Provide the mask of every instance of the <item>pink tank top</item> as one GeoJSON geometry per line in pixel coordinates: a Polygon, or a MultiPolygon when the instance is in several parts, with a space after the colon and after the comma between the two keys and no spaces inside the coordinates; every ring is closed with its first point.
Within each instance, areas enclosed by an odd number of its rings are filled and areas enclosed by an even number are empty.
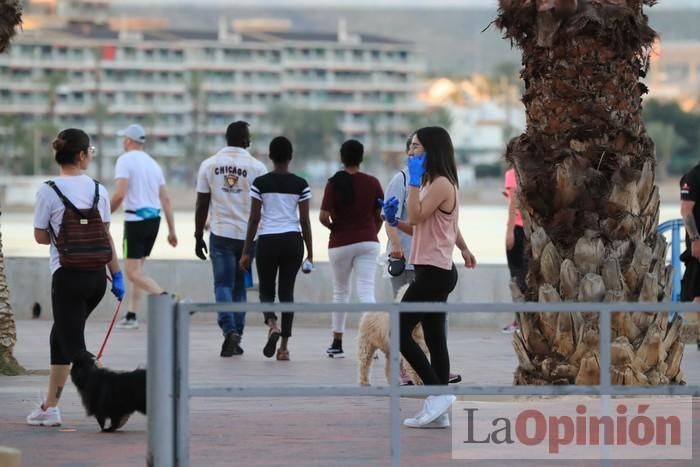
{"type": "MultiPolygon", "coordinates": [[[[429,265],[449,270],[453,267],[452,255],[455,247],[458,229],[459,206],[455,187],[455,204],[453,210],[448,213],[438,208],[422,223],[414,226],[411,248],[410,264],[419,265],[429,265]]],[[[420,191],[420,199],[422,200],[425,192],[425,188],[420,191]]]]}

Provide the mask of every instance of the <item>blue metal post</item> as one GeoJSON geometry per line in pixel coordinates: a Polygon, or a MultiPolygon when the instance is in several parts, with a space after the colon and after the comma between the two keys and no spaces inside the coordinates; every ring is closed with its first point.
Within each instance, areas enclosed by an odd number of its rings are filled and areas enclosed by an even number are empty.
{"type": "Polygon", "coordinates": [[[674,275],[673,279],[672,298],[673,302],[681,302],[681,285],[680,262],[680,228],[682,225],[682,220],[679,224],[677,219],[672,226],[672,264],[674,269],[673,273],[674,275]]]}
{"type": "MultiPolygon", "coordinates": [[[[683,220],[681,219],[673,219],[660,224],[657,228],[657,232],[662,235],[667,231],[671,229],[671,261],[673,268],[673,277],[671,297],[673,302],[681,302],[681,261],[680,263],[681,246],[680,229],[684,227],[683,220]]],[[[676,312],[671,312],[669,319],[672,319],[676,312]]]]}

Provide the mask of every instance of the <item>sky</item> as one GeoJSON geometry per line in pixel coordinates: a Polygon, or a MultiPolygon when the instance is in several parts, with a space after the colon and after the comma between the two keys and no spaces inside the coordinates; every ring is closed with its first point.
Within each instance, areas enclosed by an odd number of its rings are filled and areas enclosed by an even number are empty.
{"type": "MultiPolygon", "coordinates": [[[[446,7],[495,8],[498,0],[198,0],[199,4],[228,5],[248,5],[260,7],[285,6],[289,7],[302,6],[354,7],[393,7],[397,6],[431,8],[446,7]]],[[[695,8],[700,9],[700,0],[662,0],[653,8],[695,8]]],[[[149,4],[167,4],[190,3],[192,1],[182,0],[149,0],[149,4]]],[[[143,0],[123,0],[119,3],[143,3],[143,0]]]]}

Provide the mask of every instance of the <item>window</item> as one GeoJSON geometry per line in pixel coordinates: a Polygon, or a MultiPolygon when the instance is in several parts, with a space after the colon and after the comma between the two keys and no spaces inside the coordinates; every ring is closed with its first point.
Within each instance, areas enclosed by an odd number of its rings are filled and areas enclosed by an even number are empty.
{"type": "Polygon", "coordinates": [[[19,53],[20,56],[27,57],[33,57],[34,53],[34,47],[35,46],[22,44],[15,48],[19,53]]]}

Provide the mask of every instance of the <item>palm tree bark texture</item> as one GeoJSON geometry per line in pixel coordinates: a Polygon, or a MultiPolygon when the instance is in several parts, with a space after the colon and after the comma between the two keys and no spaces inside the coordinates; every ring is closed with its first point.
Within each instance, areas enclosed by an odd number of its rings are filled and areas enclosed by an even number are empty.
{"type": "MultiPolygon", "coordinates": [[[[597,302],[659,302],[670,296],[673,269],[665,264],[667,241],[656,232],[659,213],[659,188],[654,185],[655,149],[641,119],[642,96],[648,89],[639,80],[647,71],[652,44],[656,38],[643,11],[653,0],[501,0],[496,24],[508,39],[522,50],[521,76],[525,84],[523,100],[528,118],[525,133],[509,141],[506,158],[514,164],[519,184],[518,198],[525,223],[529,260],[527,291],[511,285],[514,299],[552,303],[564,301],[597,302]]],[[[598,384],[600,379],[598,314],[594,313],[518,313],[521,333],[515,333],[513,343],[519,363],[514,376],[514,384],[598,384]]],[[[683,351],[680,314],[669,323],[669,313],[615,312],[612,316],[611,382],[623,385],[652,385],[684,382],[680,367],[683,351]]]]}
{"type": "MultiPolygon", "coordinates": [[[[13,351],[16,340],[16,330],[14,316],[9,301],[9,291],[7,285],[7,279],[5,274],[4,257],[2,253],[2,239],[0,233],[0,374],[18,374],[24,371],[13,356],[13,351]]],[[[0,53],[5,52],[16,32],[16,28],[21,24],[21,3],[17,0],[0,0],[0,53]]]]}

